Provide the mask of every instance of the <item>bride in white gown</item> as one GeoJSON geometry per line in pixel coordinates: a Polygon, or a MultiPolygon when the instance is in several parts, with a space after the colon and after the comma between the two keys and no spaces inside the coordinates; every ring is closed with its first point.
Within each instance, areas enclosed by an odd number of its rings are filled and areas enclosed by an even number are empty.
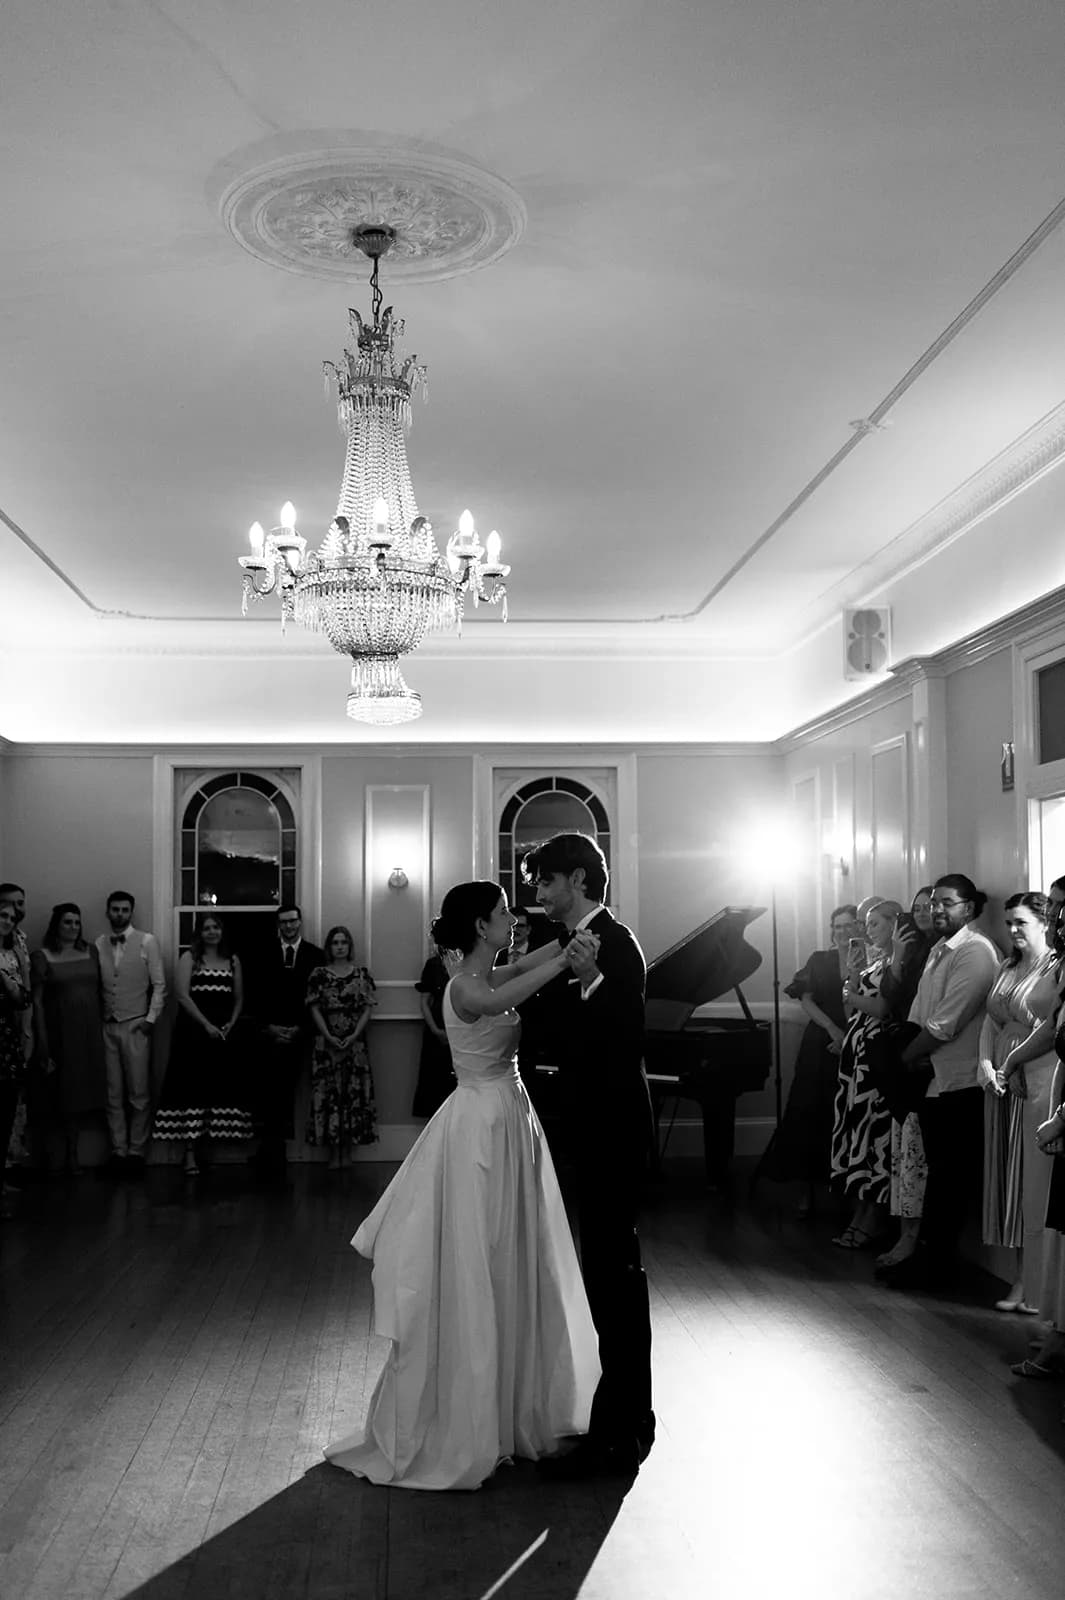
{"type": "Polygon", "coordinates": [[[556,942],[502,968],[492,967],[498,952],[508,946],[514,920],[500,885],[477,881],[450,890],[431,934],[440,948],[463,952],[442,1004],[458,1087],[426,1126],[387,1190],[351,1240],[355,1249],[373,1261],[374,1329],[393,1342],[362,1429],[327,1446],[326,1459],[375,1483],[418,1489],[476,1489],[508,1457],[538,1458],[555,1450],[561,1437],[586,1431],[599,1371],[597,1341],[551,1157],[515,1063],[520,1021],[513,1009],[569,965],[556,942]]]}

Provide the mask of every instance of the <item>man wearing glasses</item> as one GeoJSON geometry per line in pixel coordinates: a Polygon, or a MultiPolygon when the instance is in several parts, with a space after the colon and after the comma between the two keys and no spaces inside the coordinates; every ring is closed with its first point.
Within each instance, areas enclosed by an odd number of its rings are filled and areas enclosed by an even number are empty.
{"type": "Polygon", "coordinates": [[[949,874],[936,881],[931,902],[933,929],[939,939],[930,951],[908,1019],[918,1030],[902,1053],[902,1062],[918,1072],[924,1062],[931,1067],[931,1078],[919,1115],[928,1168],[922,1231],[923,1248],[883,1274],[883,1280],[897,1287],[941,1287],[956,1273],[958,1240],[970,1209],[979,1201],[982,1178],[983,1142],[983,1096],[977,1080],[978,1040],[984,1009],[1001,957],[993,942],[972,927],[988,898],[963,874],[949,874]]]}
{"type": "Polygon", "coordinates": [[[269,1176],[285,1173],[285,1142],[292,1132],[293,1093],[304,1065],[311,1024],[305,1003],[309,973],[326,962],[322,950],[302,937],[302,916],[299,906],[285,904],[277,912],[277,937],[256,967],[255,997],[251,1011],[261,1028],[264,1050],[259,1066],[259,1103],[260,1143],[252,1165],[269,1176]]]}

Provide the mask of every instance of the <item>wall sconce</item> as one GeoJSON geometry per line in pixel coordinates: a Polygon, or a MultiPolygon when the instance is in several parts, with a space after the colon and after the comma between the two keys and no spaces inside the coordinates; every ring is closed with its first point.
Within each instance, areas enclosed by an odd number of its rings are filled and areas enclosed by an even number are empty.
{"type": "Polygon", "coordinates": [[[401,867],[397,866],[392,871],[387,881],[390,889],[397,890],[407,889],[409,882],[408,876],[401,867]]]}

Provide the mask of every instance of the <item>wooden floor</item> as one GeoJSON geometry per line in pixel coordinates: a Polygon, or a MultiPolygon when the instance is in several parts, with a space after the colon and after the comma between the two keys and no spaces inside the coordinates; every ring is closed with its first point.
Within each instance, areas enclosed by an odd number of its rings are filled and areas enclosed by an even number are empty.
{"type": "Polygon", "coordinates": [[[369,1337],[369,1270],[346,1242],[391,1169],[371,1165],[340,1176],[297,1168],[280,1189],[257,1188],[237,1167],[192,1184],[170,1170],[151,1171],[145,1185],[117,1187],[87,1177],[29,1191],[19,1221],[0,1223],[0,1594],[7,1600],[222,1600],[386,1600],[576,1600],[934,1597],[1054,1597],[1065,1593],[1065,1386],[1012,1379],[1007,1363],[1024,1355],[1032,1324],[985,1310],[994,1280],[978,1279],[955,1301],[903,1295],[876,1286],[868,1258],[842,1255],[828,1244],[832,1222],[794,1223],[774,1190],[732,1212],[703,1194],[697,1173],[678,1169],[651,1198],[643,1236],[653,1295],[658,1443],[633,1488],[544,1485],[528,1465],[505,1469],[480,1493],[437,1495],[375,1489],[320,1463],[323,1443],[358,1423],[384,1349],[369,1337]]]}

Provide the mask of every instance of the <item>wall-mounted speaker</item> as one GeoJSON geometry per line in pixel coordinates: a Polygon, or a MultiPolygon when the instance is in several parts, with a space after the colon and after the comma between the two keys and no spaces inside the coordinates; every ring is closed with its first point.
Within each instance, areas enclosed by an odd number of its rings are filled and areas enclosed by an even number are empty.
{"type": "Polygon", "coordinates": [[[886,673],[890,662],[890,609],[886,607],[866,608],[844,611],[844,678],[853,681],[886,673]]]}

